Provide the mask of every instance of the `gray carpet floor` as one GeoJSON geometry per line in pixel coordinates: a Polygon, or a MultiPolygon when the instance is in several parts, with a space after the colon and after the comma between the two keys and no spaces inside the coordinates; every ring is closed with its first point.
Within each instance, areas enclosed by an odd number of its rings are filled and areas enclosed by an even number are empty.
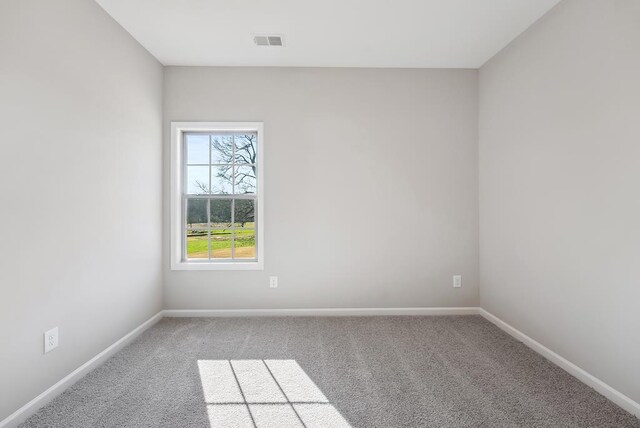
{"type": "Polygon", "coordinates": [[[165,318],[101,366],[89,374],[25,422],[23,427],[209,427],[210,422],[197,360],[294,360],[352,427],[640,427],[640,421],[479,316],[439,316],[435,317],[296,317],[268,318],[165,318]]]}

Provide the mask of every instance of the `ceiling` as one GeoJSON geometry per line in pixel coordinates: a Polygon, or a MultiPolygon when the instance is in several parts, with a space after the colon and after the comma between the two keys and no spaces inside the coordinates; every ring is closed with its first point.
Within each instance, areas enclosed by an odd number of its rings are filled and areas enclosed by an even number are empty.
{"type": "Polygon", "coordinates": [[[368,67],[478,68],[561,0],[268,0],[97,0],[100,5],[164,65],[368,67]],[[284,36],[285,47],[258,47],[253,42],[253,34],[280,34],[284,36]]]}

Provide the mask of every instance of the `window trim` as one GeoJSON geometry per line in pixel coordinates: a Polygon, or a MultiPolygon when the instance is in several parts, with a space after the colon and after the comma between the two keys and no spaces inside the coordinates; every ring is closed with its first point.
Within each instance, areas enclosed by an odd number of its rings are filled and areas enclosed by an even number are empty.
{"type": "Polygon", "coordinates": [[[171,229],[170,255],[171,259],[171,270],[264,270],[264,152],[263,148],[264,144],[263,122],[171,122],[171,175],[170,179],[171,197],[170,225],[171,229]],[[257,176],[256,201],[257,205],[256,242],[257,261],[211,262],[188,262],[183,259],[183,250],[182,227],[183,223],[182,200],[184,156],[183,143],[183,134],[187,132],[243,132],[256,132],[258,136],[257,149],[258,153],[257,166],[257,176]]]}

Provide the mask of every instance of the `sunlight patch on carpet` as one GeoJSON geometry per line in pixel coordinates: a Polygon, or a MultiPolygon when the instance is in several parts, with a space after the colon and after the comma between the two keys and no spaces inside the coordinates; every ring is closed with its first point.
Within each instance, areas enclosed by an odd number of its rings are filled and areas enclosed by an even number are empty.
{"type": "Polygon", "coordinates": [[[330,404],[326,397],[295,360],[198,360],[198,367],[211,428],[242,427],[272,427],[285,428],[304,427],[311,428],[322,427],[351,428],[349,424],[334,406],[330,404]]]}

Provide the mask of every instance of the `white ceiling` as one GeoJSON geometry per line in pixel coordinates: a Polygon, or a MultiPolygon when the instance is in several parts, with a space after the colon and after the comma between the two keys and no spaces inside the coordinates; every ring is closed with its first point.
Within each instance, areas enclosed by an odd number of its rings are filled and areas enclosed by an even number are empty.
{"type": "Polygon", "coordinates": [[[478,68],[561,0],[222,0],[97,0],[99,4],[160,61],[167,65],[380,67],[478,68]],[[286,47],[258,47],[253,44],[252,34],[272,33],[284,35],[286,47]]]}

